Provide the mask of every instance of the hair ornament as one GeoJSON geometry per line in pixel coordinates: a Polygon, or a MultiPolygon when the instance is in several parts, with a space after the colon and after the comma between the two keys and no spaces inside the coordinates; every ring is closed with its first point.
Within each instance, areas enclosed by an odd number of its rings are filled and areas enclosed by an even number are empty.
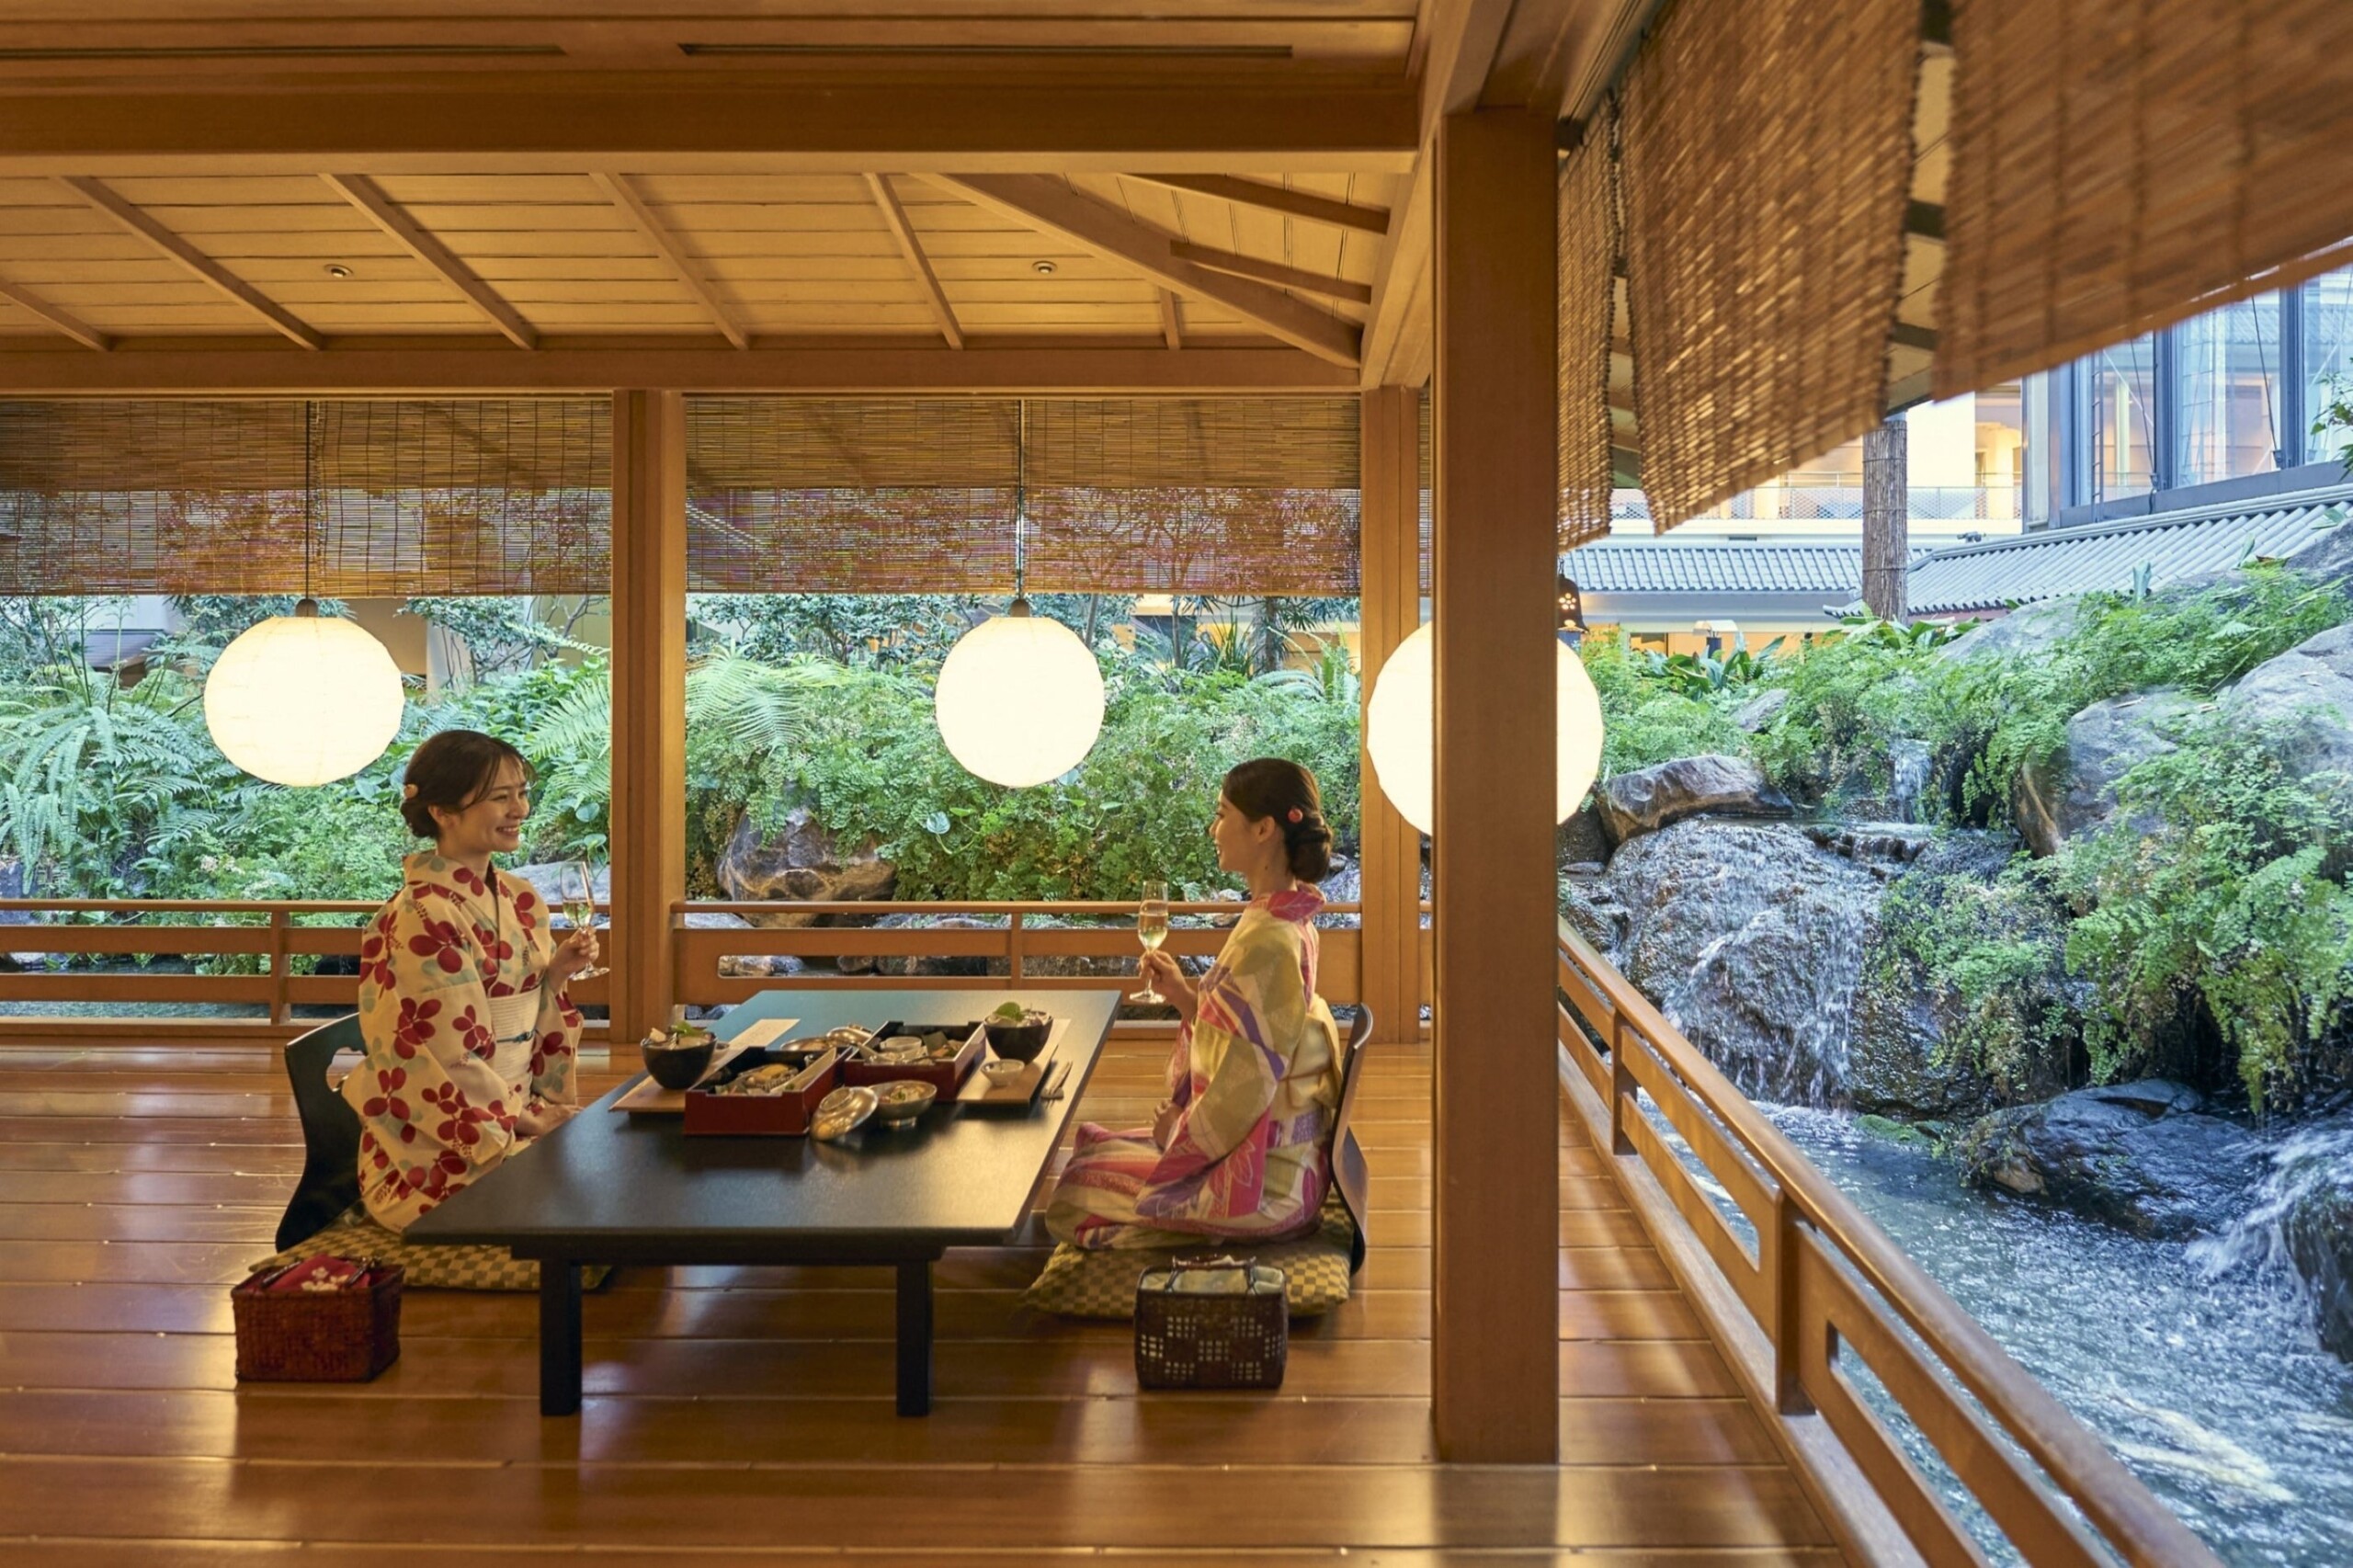
{"type": "Polygon", "coordinates": [[[415,798],[418,792],[418,786],[414,783],[407,783],[404,785],[403,795],[404,800],[415,798]]]}
{"type": "Polygon", "coordinates": [[[1302,809],[1295,806],[1287,811],[1287,822],[1295,824],[1300,824],[1303,819],[1302,809]]]}

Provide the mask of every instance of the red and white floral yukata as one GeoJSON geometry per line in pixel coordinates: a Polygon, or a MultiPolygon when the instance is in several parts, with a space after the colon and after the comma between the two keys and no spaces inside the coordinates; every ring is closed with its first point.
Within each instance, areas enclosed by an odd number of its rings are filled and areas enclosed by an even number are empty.
{"type": "Polygon", "coordinates": [[[364,1204],[375,1221],[398,1233],[522,1145],[514,1125],[521,1110],[563,1111],[577,1106],[574,1070],[583,1019],[563,993],[541,986],[553,947],[546,904],[529,883],[494,869],[491,884],[463,865],[424,851],[404,859],[404,885],[376,915],[362,944],[358,1009],[367,1054],[341,1088],[363,1122],[358,1170],[364,1204]]]}
{"type": "Polygon", "coordinates": [[[1312,1230],[1330,1181],[1329,1142],[1336,1122],[1341,1086],[1339,1036],[1331,1011],[1314,991],[1319,946],[1313,920],[1324,899],[1310,886],[1250,903],[1199,989],[1196,1020],[1181,1031],[1168,1069],[1169,1097],[1181,1112],[1165,1150],[1148,1128],[1113,1131],[1091,1123],[1082,1126],[1047,1210],[1046,1227],[1057,1239],[1088,1249],[1163,1247],[1206,1237],[1277,1238],[1312,1230]]]}

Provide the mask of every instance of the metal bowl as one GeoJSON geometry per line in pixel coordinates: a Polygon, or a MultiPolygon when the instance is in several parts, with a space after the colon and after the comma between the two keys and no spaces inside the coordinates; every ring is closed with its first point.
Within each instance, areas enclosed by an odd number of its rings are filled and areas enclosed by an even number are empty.
{"type": "Polygon", "coordinates": [[[938,1090],[932,1083],[911,1080],[893,1080],[875,1086],[873,1092],[877,1100],[876,1118],[887,1126],[900,1128],[913,1125],[936,1100],[938,1090]]]}
{"type": "Polygon", "coordinates": [[[832,1091],[820,1101],[811,1123],[812,1135],[821,1142],[832,1142],[845,1136],[874,1114],[879,1101],[875,1090],[863,1086],[844,1086],[832,1091]]]}

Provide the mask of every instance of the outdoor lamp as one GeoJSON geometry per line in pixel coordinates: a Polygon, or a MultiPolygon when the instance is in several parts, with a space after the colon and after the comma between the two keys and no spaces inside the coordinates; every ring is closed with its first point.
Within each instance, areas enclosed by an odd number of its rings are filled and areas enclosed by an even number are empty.
{"type": "Polygon", "coordinates": [[[1063,775],[1085,758],[1102,729],[1106,695],[1096,657],[1068,628],[1050,618],[1033,615],[1026,598],[1017,597],[1004,616],[993,618],[961,637],[941,666],[936,687],[936,721],[945,745],[961,765],[983,780],[1013,788],[1032,787],[1063,775]]]}
{"type": "MultiPolygon", "coordinates": [[[[1367,710],[1367,748],[1378,782],[1396,810],[1419,831],[1429,834],[1433,818],[1433,628],[1425,622],[1394,650],[1378,674],[1367,710]]],[[[1564,820],[1575,811],[1598,773],[1605,730],[1597,695],[1578,654],[1556,640],[1553,643],[1557,687],[1555,716],[1556,820],[1564,820]]]]}
{"type": "Polygon", "coordinates": [[[292,786],[316,785],[351,776],[381,756],[400,728],[404,701],[400,673],[383,644],[350,620],[319,615],[315,601],[304,597],[291,615],[268,618],[243,632],[223,651],[209,673],[204,690],[205,719],[216,745],[238,768],[267,781],[292,786]]]}

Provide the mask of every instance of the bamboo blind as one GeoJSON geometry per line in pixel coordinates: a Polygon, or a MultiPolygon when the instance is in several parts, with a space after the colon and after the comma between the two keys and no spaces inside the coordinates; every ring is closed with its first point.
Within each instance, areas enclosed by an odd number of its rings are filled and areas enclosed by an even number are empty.
{"type": "MultiPolygon", "coordinates": [[[[1358,410],[1354,398],[858,399],[695,397],[688,402],[689,585],[698,591],[1004,593],[1014,580],[1016,500],[1027,494],[1029,582],[1040,590],[1351,595],[1358,586],[1358,410]]],[[[318,593],[347,597],[607,592],[610,584],[610,410],[605,399],[468,401],[199,401],[0,403],[0,593],[318,593]]]]}
{"type": "Polygon", "coordinates": [[[1897,304],[1913,150],[1910,132],[1918,53],[1919,0],[1678,0],[1652,28],[1629,74],[1621,130],[1629,298],[1645,490],[1661,532],[1877,425],[1883,415],[1888,343],[1897,304]]]}
{"type": "Polygon", "coordinates": [[[1612,437],[1608,383],[1619,239],[1613,161],[1607,121],[1597,121],[1562,169],[1557,201],[1559,394],[1557,400],[1560,504],[1559,545],[1563,551],[1609,532],[1613,482],[1612,437]]]}
{"type": "Polygon", "coordinates": [[[0,591],[17,594],[148,593],[263,594],[311,589],[324,595],[603,593],[609,576],[609,412],[601,399],[521,399],[454,402],[320,402],[96,401],[0,403],[0,591]]]}
{"type": "Polygon", "coordinates": [[[2353,3],[2324,0],[1956,0],[1953,23],[1956,74],[1935,392],[1944,397],[2044,368],[2247,294],[2293,283],[2353,260],[2353,3]]]}
{"type": "Polygon", "coordinates": [[[1419,588],[1424,597],[1433,593],[1434,526],[1434,415],[1435,386],[1417,398],[1418,568],[1419,588]]]}

